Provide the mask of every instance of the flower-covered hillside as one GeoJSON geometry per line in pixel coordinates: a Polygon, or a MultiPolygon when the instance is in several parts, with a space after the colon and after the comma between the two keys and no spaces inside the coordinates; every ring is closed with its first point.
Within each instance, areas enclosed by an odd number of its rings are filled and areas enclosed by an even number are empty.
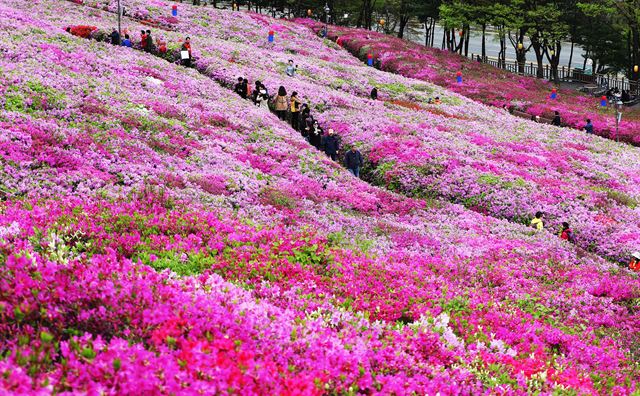
{"type": "MultiPolygon", "coordinates": [[[[569,89],[558,89],[558,99],[549,98],[554,85],[546,81],[530,77],[516,75],[488,65],[479,63],[450,52],[424,46],[408,41],[368,30],[331,26],[328,37],[364,60],[369,53],[381,62],[381,69],[430,82],[462,94],[479,102],[499,107],[505,105],[513,107],[532,115],[553,118],[554,111],[559,111],[562,116],[563,124],[578,129],[583,129],[587,117],[592,120],[596,133],[602,136],[627,142],[640,147],[640,113],[636,110],[626,111],[619,128],[619,136],[615,136],[615,122],[614,111],[610,108],[601,108],[598,98],[583,95],[569,89]],[[456,82],[456,72],[463,70],[463,85],[456,82]]],[[[325,25],[309,19],[301,19],[296,22],[309,26],[318,33],[325,25]]]]}
{"type": "Polygon", "coordinates": [[[142,52],[73,37],[62,30],[70,18],[93,25],[109,24],[111,15],[65,2],[65,12],[54,11],[59,1],[0,4],[2,98],[0,106],[3,201],[0,205],[0,348],[1,394],[215,394],[219,393],[274,394],[437,393],[454,394],[550,392],[567,388],[581,393],[630,394],[638,387],[634,350],[637,343],[639,280],[627,271],[592,256],[579,257],[568,243],[440,201],[425,202],[399,196],[360,182],[317,152],[270,113],[241,100],[208,77],[142,52]]]}
{"type": "MultiPolygon", "coordinates": [[[[332,46],[322,52],[322,41],[298,25],[270,19],[260,15],[229,12],[183,5],[177,18],[171,20],[171,31],[156,31],[176,47],[186,35],[191,36],[197,60],[196,67],[203,73],[229,85],[239,76],[263,81],[274,94],[281,83],[291,92],[296,91],[310,104],[316,117],[326,126],[335,127],[347,145],[359,145],[370,162],[365,177],[378,184],[414,197],[442,197],[477,211],[526,225],[536,211],[543,211],[548,228],[555,234],[564,220],[575,228],[579,247],[616,260],[624,260],[640,246],[640,217],[638,206],[640,195],[640,157],[637,149],[576,131],[532,123],[509,115],[504,111],[483,106],[436,86],[367,68],[332,46]],[[295,78],[286,77],[284,70],[287,59],[293,59],[299,67],[295,78]],[[373,101],[367,98],[372,86],[378,87],[383,100],[373,101]],[[444,105],[430,105],[427,100],[436,96],[442,97],[444,105]],[[276,32],[275,43],[268,43],[268,31],[276,32]]],[[[146,19],[159,20],[172,8],[173,2],[136,0],[129,3],[134,15],[144,15],[146,19]]],[[[71,15],[50,15],[62,25],[78,22],[79,17],[71,15]]],[[[90,22],[106,32],[111,22],[104,17],[90,22]]],[[[116,9],[114,1],[107,9],[116,9]]]]}

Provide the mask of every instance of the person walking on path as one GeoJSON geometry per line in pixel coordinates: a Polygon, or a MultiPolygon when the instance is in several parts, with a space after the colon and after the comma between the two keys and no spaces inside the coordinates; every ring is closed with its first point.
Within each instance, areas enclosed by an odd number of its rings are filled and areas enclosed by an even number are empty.
{"type": "Polygon", "coordinates": [[[552,121],[552,125],[560,127],[561,125],[561,120],[560,113],[557,111],[555,111],[555,113],[554,117],[552,121]]]}
{"type": "Polygon", "coordinates": [[[267,88],[261,83],[258,79],[255,83],[255,87],[253,92],[252,93],[252,99],[255,106],[261,107],[263,101],[268,100],[269,97],[267,88]]]}
{"type": "Polygon", "coordinates": [[[322,140],[324,133],[323,129],[320,127],[318,121],[314,120],[310,131],[310,135],[309,138],[310,144],[319,150],[321,148],[322,140]]]}
{"type": "Polygon", "coordinates": [[[360,174],[360,170],[363,165],[363,159],[361,154],[359,150],[353,145],[350,150],[345,154],[345,165],[349,172],[355,176],[355,177],[359,178],[360,174]]]}
{"type": "Polygon", "coordinates": [[[287,94],[286,90],[284,86],[280,86],[277,95],[275,99],[275,106],[274,104],[276,114],[281,121],[286,120],[286,114],[288,106],[287,94]]]}
{"type": "Polygon", "coordinates": [[[125,34],[125,39],[123,40],[121,45],[127,47],[131,48],[132,47],[132,43],[128,34],[125,34]]]}
{"type": "Polygon", "coordinates": [[[119,32],[114,28],[111,34],[110,35],[111,44],[113,45],[120,46],[121,44],[121,37],[119,32]]]}
{"type": "Polygon", "coordinates": [[[560,231],[560,235],[559,235],[561,239],[566,240],[572,243],[575,243],[575,237],[573,232],[570,228],[568,222],[563,222],[562,225],[562,230],[560,231]]]}
{"type": "Polygon", "coordinates": [[[535,228],[538,232],[543,230],[544,226],[542,219],[542,212],[538,211],[535,215],[534,219],[532,219],[530,225],[535,228]]]}
{"type": "Polygon", "coordinates": [[[302,104],[300,112],[300,116],[299,129],[303,137],[309,142],[309,134],[312,124],[312,119],[309,108],[307,104],[302,104]]]}
{"type": "Polygon", "coordinates": [[[190,41],[190,37],[186,37],[186,38],[181,48],[181,58],[183,65],[187,67],[191,67],[192,55],[192,49],[190,41]],[[182,52],[186,52],[186,56],[182,56],[182,52]]]}
{"type": "Polygon", "coordinates": [[[290,77],[294,77],[295,73],[297,70],[297,68],[294,64],[293,60],[289,59],[288,64],[285,70],[285,73],[290,77]]]}
{"type": "Polygon", "coordinates": [[[294,130],[298,131],[299,129],[300,110],[301,102],[298,97],[298,93],[294,91],[291,95],[290,102],[291,121],[291,125],[294,130]]]}
{"type": "Polygon", "coordinates": [[[302,122],[301,126],[302,130],[301,133],[307,142],[311,143],[311,136],[315,122],[313,117],[307,109],[306,113],[301,113],[302,118],[302,122]]]}
{"type": "Polygon", "coordinates": [[[585,130],[587,134],[592,134],[594,133],[594,129],[593,125],[591,121],[591,119],[587,119],[586,122],[586,124],[583,129],[585,130]]]}
{"type": "Polygon", "coordinates": [[[322,146],[324,147],[324,151],[333,161],[337,161],[337,156],[339,152],[339,142],[338,138],[335,134],[334,130],[330,128],[328,131],[328,135],[323,138],[322,146]]]}

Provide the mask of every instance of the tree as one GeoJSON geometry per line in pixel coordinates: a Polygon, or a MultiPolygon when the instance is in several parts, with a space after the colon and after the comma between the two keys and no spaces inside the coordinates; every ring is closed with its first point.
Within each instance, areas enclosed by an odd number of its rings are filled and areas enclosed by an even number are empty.
{"type": "Polygon", "coordinates": [[[425,29],[425,46],[433,46],[434,37],[435,31],[435,25],[439,17],[439,8],[441,4],[441,0],[425,0],[420,2],[416,13],[419,21],[424,25],[425,29]]]}
{"type": "MultiPolygon", "coordinates": [[[[440,20],[442,25],[445,30],[445,43],[448,50],[462,54],[464,48],[468,48],[468,42],[470,35],[470,25],[474,22],[473,18],[474,8],[469,2],[460,0],[453,0],[451,1],[444,1],[440,6],[440,20]],[[457,38],[456,31],[459,33],[457,38]]],[[[467,55],[467,50],[464,54],[467,55]]]]}
{"type": "MultiPolygon", "coordinates": [[[[612,43],[615,48],[621,42],[626,42],[625,52],[623,57],[624,61],[623,69],[632,80],[638,81],[640,77],[640,73],[634,71],[634,65],[638,65],[640,61],[640,0],[591,0],[578,3],[579,7],[587,16],[598,19],[598,23],[594,23],[594,28],[607,27],[612,30],[619,30],[623,39],[618,41],[619,37],[611,37],[617,40],[612,43]]],[[[604,48],[600,48],[596,51],[594,47],[594,53],[603,52],[598,56],[605,58],[607,53],[612,52],[604,48]]],[[[595,47],[598,47],[589,33],[583,38],[595,47]]],[[[618,36],[614,33],[608,33],[607,36],[618,36]]],[[[599,59],[602,64],[604,59],[599,59]]]]}

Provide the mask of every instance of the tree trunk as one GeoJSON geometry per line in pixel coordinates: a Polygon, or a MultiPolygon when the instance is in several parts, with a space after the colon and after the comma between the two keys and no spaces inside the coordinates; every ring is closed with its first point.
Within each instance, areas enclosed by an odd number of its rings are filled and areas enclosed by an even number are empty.
{"type": "Polygon", "coordinates": [[[373,5],[372,0],[363,0],[364,27],[369,30],[373,29],[372,28],[372,21],[373,5]]]}
{"type": "Polygon", "coordinates": [[[443,49],[445,49],[445,48],[444,44],[446,40],[446,48],[447,50],[451,50],[451,40],[450,36],[451,34],[450,29],[446,29],[444,34],[443,35],[443,49]]]}
{"type": "Polygon", "coordinates": [[[503,70],[506,66],[506,37],[504,31],[500,31],[500,51],[498,55],[498,67],[503,68],[503,70]]]}
{"type": "Polygon", "coordinates": [[[640,69],[637,73],[633,70],[634,66],[639,66],[640,60],[640,29],[636,26],[631,28],[632,38],[631,61],[632,61],[631,70],[631,79],[635,81],[640,81],[640,69]]]}
{"type": "Polygon", "coordinates": [[[546,53],[547,58],[550,64],[550,73],[549,80],[552,80],[557,83],[559,82],[558,68],[562,46],[561,41],[557,40],[552,44],[552,48],[553,52],[551,55],[547,52],[546,53]]]}
{"type": "Polygon", "coordinates": [[[425,33],[425,46],[429,46],[429,38],[430,34],[429,25],[427,20],[424,21],[425,33]]]}
{"type": "Polygon", "coordinates": [[[363,1],[363,5],[360,7],[357,20],[356,25],[357,28],[361,28],[364,20],[364,3],[363,1]]]}
{"type": "Polygon", "coordinates": [[[435,37],[435,31],[436,19],[434,18],[432,18],[431,25],[431,33],[430,46],[433,47],[434,47],[435,37]]]}
{"type": "Polygon", "coordinates": [[[574,40],[572,35],[571,45],[570,54],[570,55],[568,63],[568,66],[569,72],[572,68],[572,61],[574,50],[574,44],[575,46],[574,40]]]}
{"type": "Polygon", "coordinates": [[[543,62],[544,58],[544,53],[543,44],[539,40],[538,36],[535,35],[531,37],[532,42],[532,46],[536,59],[537,66],[536,77],[540,79],[544,78],[544,66],[543,62]]]}
{"type": "MultiPolygon", "coordinates": [[[[517,33],[515,40],[511,37],[511,33],[509,31],[509,38],[514,49],[516,54],[516,58],[518,73],[524,74],[525,69],[526,57],[526,53],[528,50],[523,48],[522,50],[518,49],[518,43],[524,44],[525,28],[520,28],[517,33]]],[[[532,36],[532,44],[534,39],[532,36]]]]}
{"type": "Polygon", "coordinates": [[[486,25],[484,22],[482,25],[482,36],[481,51],[481,55],[483,62],[486,58],[486,25]]]}
{"type": "Polygon", "coordinates": [[[407,24],[410,18],[410,17],[406,15],[403,15],[400,17],[398,34],[397,36],[402,39],[404,36],[404,32],[407,24]]]}
{"type": "Polygon", "coordinates": [[[467,30],[465,37],[464,48],[464,53],[465,57],[468,57],[468,53],[470,37],[470,30],[467,30]]]}

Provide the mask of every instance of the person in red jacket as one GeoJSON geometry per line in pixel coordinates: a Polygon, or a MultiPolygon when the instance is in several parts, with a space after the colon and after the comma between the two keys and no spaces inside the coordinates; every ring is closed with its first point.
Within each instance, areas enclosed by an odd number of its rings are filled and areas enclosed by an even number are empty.
{"type": "Polygon", "coordinates": [[[158,52],[163,55],[167,53],[167,50],[166,41],[163,39],[158,38],[157,40],[157,44],[158,52]]]}
{"type": "Polygon", "coordinates": [[[566,240],[572,243],[575,243],[575,237],[572,231],[569,226],[569,222],[563,222],[562,225],[562,229],[560,233],[560,238],[564,240],[566,240]]]}
{"type": "Polygon", "coordinates": [[[142,50],[146,51],[147,47],[147,35],[145,31],[143,30],[141,30],[141,38],[140,45],[142,49],[142,50]]]}
{"type": "Polygon", "coordinates": [[[639,272],[640,272],[640,252],[634,252],[631,257],[630,263],[629,264],[629,268],[634,271],[639,272]]]}
{"type": "Polygon", "coordinates": [[[181,56],[182,62],[184,66],[189,67],[191,66],[192,54],[192,49],[190,41],[190,37],[186,37],[186,38],[181,48],[181,52],[186,51],[188,52],[188,57],[185,57],[187,58],[181,56]]]}

